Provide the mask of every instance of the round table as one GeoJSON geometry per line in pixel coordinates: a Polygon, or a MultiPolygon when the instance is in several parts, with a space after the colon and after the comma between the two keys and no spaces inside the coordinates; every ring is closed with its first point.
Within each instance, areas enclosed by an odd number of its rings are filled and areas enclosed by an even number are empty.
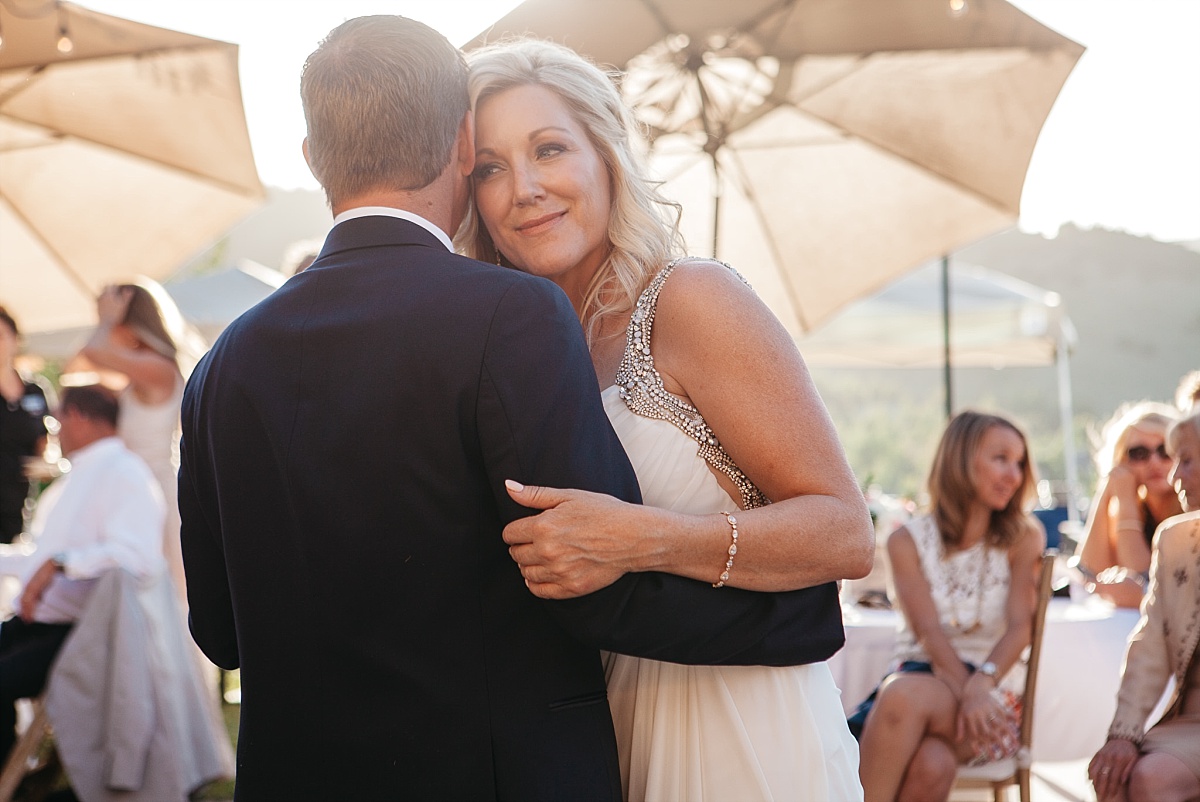
{"type": "MultiPolygon", "coordinates": [[[[1136,610],[1116,609],[1096,598],[1077,604],[1065,598],[1054,598],[1048,608],[1034,712],[1033,759],[1040,761],[1058,761],[1088,758],[1102,745],[1114,712],[1127,638],[1140,617],[1136,610]]],[[[847,606],[843,612],[847,639],[845,648],[828,661],[842,694],[843,706],[848,713],[876,687],[891,665],[899,613],[891,610],[873,610],[847,606]]]]}

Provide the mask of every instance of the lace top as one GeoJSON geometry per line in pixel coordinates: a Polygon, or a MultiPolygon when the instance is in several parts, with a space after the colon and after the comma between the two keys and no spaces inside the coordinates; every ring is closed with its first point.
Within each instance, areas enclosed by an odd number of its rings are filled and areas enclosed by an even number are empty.
{"type": "MultiPolygon", "coordinates": [[[[1007,629],[1007,602],[1011,576],[1007,551],[990,547],[982,541],[964,550],[947,553],[933,516],[926,514],[913,519],[906,525],[914,542],[943,629],[959,657],[977,666],[981,664],[1007,629]]],[[[896,661],[911,660],[928,661],[929,657],[922,644],[918,642],[906,619],[902,615],[897,638],[896,661]]],[[[1001,681],[1002,686],[1018,692],[1023,688],[1024,668],[1019,662],[1001,681]]]]}
{"type": "Polygon", "coordinates": [[[742,510],[762,506],[771,503],[740,469],[725,451],[697,408],[685,400],[667,391],[655,366],[650,344],[657,301],[663,284],[682,259],[676,259],[663,268],[639,297],[627,329],[625,349],[616,374],[616,382],[622,400],[633,413],[644,417],[665,420],[676,426],[699,444],[698,455],[713,468],[730,478],[739,491],[742,510]]]}

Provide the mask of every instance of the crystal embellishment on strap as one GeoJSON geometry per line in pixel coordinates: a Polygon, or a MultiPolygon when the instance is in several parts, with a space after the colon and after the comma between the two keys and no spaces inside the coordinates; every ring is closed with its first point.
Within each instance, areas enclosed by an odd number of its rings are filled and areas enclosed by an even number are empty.
{"type": "Polygon", "coordinates": [[[643,417],[668,421],[699,443],[698,455],[716,470],[729,477],[740,492],[742,509],[764,506],[770,502],[740,469],[726,452],[696,407],[666,390],[661,377],[655,368],[650,342],[657,301],[664,282],[681,260],[676,258],[659,272],[639,298],[627,328],[625,349],[616,374],[620,397],[632,412],[643,417]]]}

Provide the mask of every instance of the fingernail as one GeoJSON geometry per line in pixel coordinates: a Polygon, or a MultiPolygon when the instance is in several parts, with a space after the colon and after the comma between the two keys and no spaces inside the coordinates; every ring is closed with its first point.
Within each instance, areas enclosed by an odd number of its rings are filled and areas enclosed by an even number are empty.
{"type": "Polygon", "coordinates": [[[510,490],[514,492],[519,492],[525,490],[524,485],[508,478],[505,482],[506,487],[510,490]]]}

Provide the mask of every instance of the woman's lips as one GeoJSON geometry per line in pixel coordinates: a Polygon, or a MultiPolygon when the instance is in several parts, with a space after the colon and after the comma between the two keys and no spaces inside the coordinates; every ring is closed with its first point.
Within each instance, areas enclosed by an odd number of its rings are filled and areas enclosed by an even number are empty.
{"type": "Polygon", "coordinates": [[[544,215],[516,226],[517,231],[523,233],[530,233],[536,229],[551,223],[565,215],[566,211],[562,211],[544,215]]]}

